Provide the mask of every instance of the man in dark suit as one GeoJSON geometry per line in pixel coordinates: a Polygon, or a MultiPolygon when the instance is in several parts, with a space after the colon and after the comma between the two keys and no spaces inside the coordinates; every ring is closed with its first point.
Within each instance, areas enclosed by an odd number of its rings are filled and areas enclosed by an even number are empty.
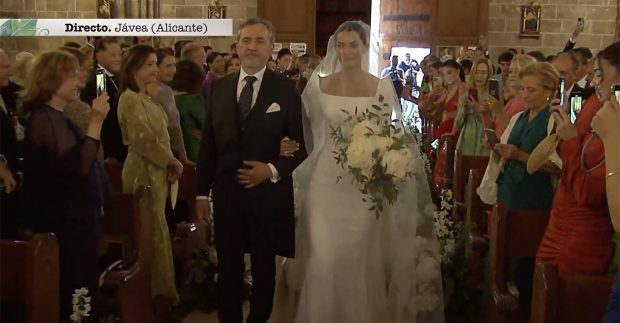
{"type": "Polygon", "coordinates": [[[275,33],[271,22],[260,18],[251,18],[239,28],[237,49],[241,60],[241,69],[238,73],[220,78],[213,83],[208,98],[198,170],[198,196],[196,202],[196,214],[200,217],[209,217],[211,212],[207,196],[212,192],[214,206],[215,240],[218,255],[219,287],[218,307],[219,319],[221,323],[241,323],[243,319],[242,304],[244,269],[244,252],[248,251],[251,255],[253,285],[248,323],[266,323],[271,314],[275,287],[275,256],[294,257],[295,252],[294,211],[292,172],[307,156],[304,146],[300,144],[300,149],[289,157],[280,157],[280,141],[285,137],[300,143],[304,143],[301,114],[301,100],[292,83],[284,77],[266,68],[267,61],[272,53],[275,33]]]}
{"type": "Polygon", "coordinates": [[[567,112],[570,105],[570,97],[574,94],[580,93],[580,95],[584,96],[584,90],[577,83],[577,73],[579,65],[579,61],[572,51],[567,52],[563,52],[556,55],[552,63],[560,75],[560,76],[565,82],[564,88],[565,92],[560,94],[563,96],[565,104],[564,107],[567,112]]]}
{"type": "Polygon", "coordinates": [[[96,69],[100,68],[104,69],[106,76],[106,90],[109,96],[109,100],[110,110],[103,124],[101,134],[101,142],[103,147],[104,157],[110,161],[123,163],[127,155],[127,148],[123,142],[122,135],[117,115],[119,81],[117,77],[121,68],[121,48],[117,38],[105,37],[98,40],[95,46],[95,59],[97,63],[96,68],[87,81],[84,89],[81,94],[81,100],[91,105],[93,100],[97,97],[96,74],[96,69]]]}

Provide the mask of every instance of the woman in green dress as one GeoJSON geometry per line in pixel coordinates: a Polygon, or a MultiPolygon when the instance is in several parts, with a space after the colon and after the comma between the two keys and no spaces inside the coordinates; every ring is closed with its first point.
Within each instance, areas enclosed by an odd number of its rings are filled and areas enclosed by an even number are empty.
{"type": "Polygon", "coordinates": [[[459,101],[458,111],[455,120],[455,127],[460,133],[457,143],[457,150],[461,151],[462,155],[475,156],[487,156],[491,153],[487,147],[483,145],[482,139],[485,127],[490,123],[489,111],[480,105],[485,104],[488,94],[488,81],[493,70],[493,66],[490,60],[486,59],[481,59],[475,62],[471,70],[471,76],[469,84],[470,89],[468,97],[463,101],[459,101]]]}
{"type": "Polygon", "coordinates": [[[181,61],[177,63],[177,71],[172,81],[171,86],[175,93],[174,99],[179,112],[184,141],[188,159],[193,162],[197,162],[199,154],[205,111],[205,100],[201,93],[202,80],[204,79],[202,72],[193,63],[186,61],[181,61]]]}
{"type": "Polygon", "coordinates": [[[142,187],[149,185],[153,199],[152,210],[154,221],[153,254],[151,268],[151,291],[153,299],[170,305],[177,303],[179,299],[176,288],[171,243],[165,217],[165,206],[170,184],[175,182],[182,176],[183,166],[174,156],[171,149],[168,131],[168,118],[162,106],[153,98],[146,93],[148,85],[157,81],[158,70],[155,49],[148,45],[139,44],[129,48],[124,56],[120,77],[120,94],[118,109],[118,117],[124,142],[128,147],[128,154],[123,167],[122,176],[123,192],[132,194],[142,187]]]}

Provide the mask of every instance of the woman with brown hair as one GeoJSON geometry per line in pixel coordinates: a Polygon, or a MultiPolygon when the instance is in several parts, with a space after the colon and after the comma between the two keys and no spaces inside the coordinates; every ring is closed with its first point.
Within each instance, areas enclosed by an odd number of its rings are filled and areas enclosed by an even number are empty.
{"type": "Polygon", "coordinates": [[[161,48],[156,49],[158,71],[157,82],[150,83],[147,88],[147,92],[152,97],[156,99],[164,109],[168,118],[168,131],[171,141],[171,148],[175,154],[184,165],[193,166],[193,163],[188,159],[183,138],[178,109],[175,103],[173,89],[166,84],[172,81],[176,73],[176,62],[172,50],[161,48]]]}
{"type": "Polygon", "coordinates": [[[58,240],[60,254],[60,296],[61,318],[66,320],[72,312],[72,293],[78,288],[86,288],[90,291],[89,295],[96,295],[98,274],[97,249],[100,232],[99,219],[102,215],[101,211],[108,192],[106,179],[101,163],[96,159],[99,148],[101,128],[109,110],[108,97],[106,93],[94,99],[85,133],[64,115],[63,110],[78,97],[78,61],[73,55],[60,51],[42,52],[34,61],[25,83],[25,90],[20,93],[22,113],[29,114],[25,138],[23,196],[27,198],[22,208],[33,232],[53,232],[58,240]]]}
{"type": "Polygon", "coordinates": [[[153,253],[151,271],[151,288],[152,296],[171,305],[179,301],[176,289],[171,244],[165,217],[165,206],[169,185],[175,183],[181,176],[184,167],[173,155],[170,146],[170,138],[167,130],[168,120],[165,111],[158,102],[147,93],[148,85],[157,82],[158,69],[156,52],[152,46],[139,44],[130,48],[124,56],[121,70],[118,113],[124,143],[128,146],[128,153],[122,172],[123,193],[134,194],[140,187],[150,186],[153,197],[154,235],[153,253]]]}

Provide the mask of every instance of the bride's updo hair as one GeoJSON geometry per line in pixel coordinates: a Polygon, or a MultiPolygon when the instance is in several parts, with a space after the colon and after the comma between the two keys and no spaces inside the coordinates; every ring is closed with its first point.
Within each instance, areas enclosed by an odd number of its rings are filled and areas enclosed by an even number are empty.
{"type": "Polygon", "coordinates": [[[362,41],[364,45],[368,45],[368,36],[365,29],[362,26],[362,25],[354,21],[348,21],[346,22],[339,26],[339,28],[335,31],[336,38],[339,33],[346,31],[352,31],[357,33],[362,41]]]}

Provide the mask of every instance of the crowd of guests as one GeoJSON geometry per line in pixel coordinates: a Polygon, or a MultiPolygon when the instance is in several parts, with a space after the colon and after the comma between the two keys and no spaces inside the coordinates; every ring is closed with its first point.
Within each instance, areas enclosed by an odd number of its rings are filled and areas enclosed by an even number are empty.
{"type": "MultiPolygon", "coordinates": [[[[179,41],[173,48],[154,48],[148,39],[137,39],[132,47],[113,37],[89,38],[86,44],[70,42],[57,49],[34,54],[23,52],[12,58],[0,47],[0,127],[2,131],[0,148],[1,226],[3,238],[18,238],[39,232],[50,232],[56,235],[60,252],[60,301],[62,318],[67,319],[72,312],[72,293],[83,286],[96,295],[98,276],[102,271],[98,256],[98,246],[102,231],[100,222],[106,203],[110,201],[112,189],[103,164],[122,165],[122,192],[131,194],[148,185],[153,201],[151,207],[154,222],[151,285],[152,296],[163,309],[179,302],[174,270],[166,207],[169,186],[181,178],[184,168],[194,167],[198,160],[207,98],[212,82],[221,77],[240,72],[240,60],[233,43],[230,53],[219,52],[195,42],[179,41]],[[98,92],[97,72],[105,74],[105,93],[98,92]]],[[[320,56],[300,55],[284,47],[268,67],[287,76],[301,92],[320,60],[320,56]]]]}
{"type": "MultiPolygon", "coordinates": [[[[111,190],[103,168],[103,163],[122,164],[122,188],[124,193],[134,193],[143,186],[150,186],[153,195],[154,239],[152,274],[152,295],[172,305],[178,302],[169,232],[166,222],[166,202],[169,186],[181,177],[185,167],[194,167],[198,157],[207,97],[214,79],[239,72],[240,61],[233,43],[228,54],[190,41],[177,42],[173,48],[156,48],[140,41],[132,46],[125,46],[115,38],[101,38],[84,45],[69,43],[59,49],[36,54],[20,53],[13,60],[0,48],[0,127],[2,140],[0,162],[2,237],[15,237],[25,228],[37,232],[53,232],[57,237],[60,249],[61,316],[66,319],[71,313],[71,294],[82,286],[96,291],[98,272],[97,246],[101,231],[99,221],[111,190]],[[97,69],[106,74],[105,93],[97,93],[97,69]],[[25,204],[18,196],[29,196],[25,204]]],[[[595,56],[588,48],[574,48],[575,42],[570,40],[564,51],[547,58],[541,52],[521,53],[511,50],[501,54],[495,66],[480,47],[460,60],[428,56],[419,64],[407,54],[402,62],[395,55],[380,76],[390,77],[399,96],[417,86],[415,75],[421,71],[424,75],[417,100],[425,134],[432,142],[450,134],[458,138],[456,147],[464,155],[489,156],[489,165],[478,194],[487,204],[502,203],[510,209],[550,210],[551,218],[537,256],[537,261],[557,264],[561,273],[601,275],[616,272],[618,255],[612,234],[620,228],[619,174],[620,158],[614,138],[620,135],[618,104],[611,92],[612,85],[620,83],[620,42],[611,44],[595,56]],[[549,154],[535,157],[542,160],[534,170],[528,165],[535,149],[549,138],[557,138],[549,154]],[[568,101],[575,93],[583,97],[583,107],[573,121],[568,101]],[[557,91],[561,78],[564,82],[564,94],[557,91]],[[498,93],[493,92],[492,81],[498,85],[498,93]]],[[[321,56],[301,55],[283,47],[267,67],[286,75],[301,93],[320,60],[321,56]]],[[[525,299],[531,287],[532,258],[519,262],[516,271],[525,299]]],[[[446,156],[438,155],[433,176],[440,179],[446,156]]]]}
{"type": "MultiPolygon", "coordinates": [[[[595,55],[586,47],[575,48],[574,36],[564,50],[552,56],[544,56],[541,52],[521,53],[511,49],[498,56],[497,66],[484,55],[472,60],[427,56],[421,63],[424,78],[419,99],[419,107],[427,143],[447,140],[447,135],[457,139],[456,149],[464,155],[489,157],[489,163],[477,193],[486,204],[501,203],[511,210],[550,210],[550,219],[535,259],[515,259],[510,276],[519,288],[522,305],[529,306],[532,293],[532,277],[535,262],[556,264],[560,274],[605,275],[617,273],[620,255],[614,231],[618,231],[619,175],[618,153],[620,146],[611,139],[620,133],[620,111],[612,87],[620,83],[620,42],[612,43],[595,55]],[[574,96],[582,102],[580,110],[570,105],[574,96]],[[493,94],[493,81],[499,93],[493,94]]],[[[433,175],[435,185],[441,188],[447,152],[439,149],[433,175]]],[[[608,317],[615,316],[614,322],[620,319],[616,283],[615,300],[611,301],[608,317]]]]}

